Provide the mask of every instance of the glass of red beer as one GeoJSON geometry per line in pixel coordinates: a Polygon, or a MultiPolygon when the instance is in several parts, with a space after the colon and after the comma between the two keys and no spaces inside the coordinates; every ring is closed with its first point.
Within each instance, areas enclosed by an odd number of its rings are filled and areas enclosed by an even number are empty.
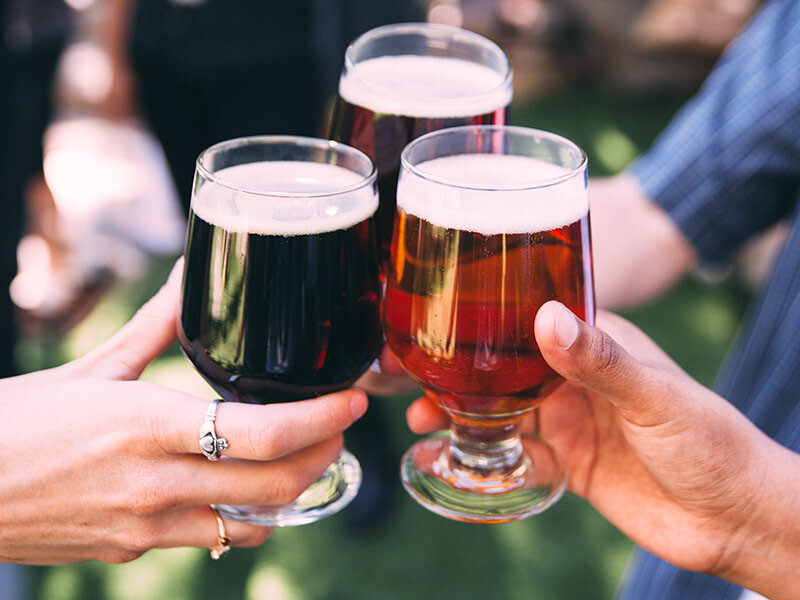
{"type": "Polygon", "coordinates": [[[492,523],[518,520],[541,512],[559,500],[565,488],[567,475],[562,459],[539,437],[520,436],[521,419],[563,381],[544,361],[534,339],[534,322],[538,309],[548,300],[558,300],[591,324],[595,313],[590,237],[586,158],[582,150],[561,136],[526,128],[488,125],[459,127],[427,134],[410,143],[403,152],[384,311],[384,331],[388,343],[405,370],[452,418],[449,436],[435,436],[416,443],[403,457],[401,475],[405,488],[419,503],[438,514],[461,521],[492,523]]]}
{"type": "Polygon", "coordinates": [[[378,27],[363,34],[347,48],[329,133],[331,138],[354,146],[371,157],[377,166],[380,206],[375,218],[382,262],[388,261],[395,208],[395,194],[402,150],[412,140],[428,132],[468,124],[507,124],[512,93],[512,72],[508,59],[498,46],[480,35],[459,28],[421,23],[404,23],[378,27]]]}

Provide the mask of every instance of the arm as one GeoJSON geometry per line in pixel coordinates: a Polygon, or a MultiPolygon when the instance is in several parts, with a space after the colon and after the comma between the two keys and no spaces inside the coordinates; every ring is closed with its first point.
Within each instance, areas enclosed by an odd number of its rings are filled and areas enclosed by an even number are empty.
{"type": "Polygon", "coordinates": [[[645,300],[666,288],[688,269],[695,258],[708,265],[724,265],[750,237],[789,215],[796,208],[800,170],[800,137],[796,136],[800,119],[800,4],[785,0],[769,1],[739,38],[732,43],[697,95],[682,108],[653,146],[621,176],[605,180],[593,180],[590,187],[598,301],[601,306],[619,306],[645,300]]]}
{"type": "Polygon", "coordinates": [[[774,600],[796,597],[800,584],[800,574],[797,567],[797,561],[800,554],[800,516],[797,509],[800,504],[800,455],[772,442],[764,445],[762,450],[764,457],[763,464],[766,470],[758,499],[750,518],[731,545],[732,551],[723,576],[749,589],[758,591],[765,596],[774,600]]]}
{"type": "Polygon", "coordinates": [[[612,178],[591,180],[590,188],[592,207],[591,219],[595,281],[598,306],[606,307],[621,307],[646,301],[665,291],[685,274],[695,261],[695,254],[690,244],[666,212],[646,196],[635,178],[624,174],[612,178]]]}
{"type": "Polygon", "coordinates": [[[111,67],[111,80],[108,92],[101,102],[100,107],[104,116],[113,119],[124,119],[133,116],[137,110],[137,93],[136,78],[131,64],[130,49],[133,16],[136,4],[135,0],[113,0],[103,7],[105,12],[101,27],[97,33],[98,41],[107,54],[111,67]]]}
{"type": "MultiPolygon", "coordinates": [[[[582,322],[559,303],[551,302],[540,308],[535,325],[536,340],[546,361],[567,380],[540,408],[540,434],[563,455],[570,473],[569,490],[591,502],[595,508],[640,546],[681,568],[713,574],[759,592],[775,600],[795,598],[800,582],[796,562],[800,546],[800,456],[767,437],[730,404],[689,377],[634,325],[609,313],[599,313],[597,330],[582,322]]],[[[446,418],[428,399],[420,399],[409,408],[408,421],[414,431],[429,431],[447,424],[446,418]]]]}

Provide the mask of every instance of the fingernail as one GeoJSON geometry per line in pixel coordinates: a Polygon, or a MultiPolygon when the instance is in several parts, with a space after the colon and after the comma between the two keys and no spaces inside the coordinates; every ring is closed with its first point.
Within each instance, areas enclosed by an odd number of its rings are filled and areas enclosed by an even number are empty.
{"type": "Polygon", "coordinates": [[[365,394],[358,392],[351,395],[350,407],[353,420],[357,420],[366,412],[368,404],[365,394]]]}
{"type": "Polygon", "coordinates": [[[577,338],[579,330],[577,321],[573,314],[562,304],[559,304],[555,319],[555,341],[558,347],[565,350],[570,348],[577,338]]]}

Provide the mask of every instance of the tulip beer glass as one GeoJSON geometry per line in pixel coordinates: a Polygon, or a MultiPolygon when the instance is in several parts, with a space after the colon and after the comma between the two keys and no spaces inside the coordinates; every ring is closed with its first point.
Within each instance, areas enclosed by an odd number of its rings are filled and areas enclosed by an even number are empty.
{"type": "Polygon", "coordinates": [[[485,523],[518,520],[545,510],[560,498],[566,486],[566,469],[557,453],[539,437],[520,436],[521,420],[563,380],[544,362],[534,337],[534,319],[539,308],[549,300],[559,300],[587,322],[594,322],[594,304],[585,153],[560,136],[525,128],[487,125],[458,127],[427,134],[410,143],[403,152],[384,311],[384,329],[388,344],[406,371],[451,416],[450,437],[439,436],[419,441],[404,456],[401,471],[404,486],[417,501],[438,514],[458,520],[485,523]]]}
{"type": "MultiPolygon", "coordinates": [[[[307,138],[268,136],[231,140],[209,148],[198,158],[189,221],[178,336],[182,349],[198,371],[225,400],[260,404],[301,400],[347,388],[365,371],[380,351],[382,337],[379,313],[379,273],[373,217],[378,205],[375,167],[364,153],[336,142],[307,138]]],[[[295,525],[310,522],[337,512],[352,500],[360,485],[361,469],[353,456],[344,450],[340,458],[290,506],[270,507],[219,506],[220,511],[239,520],[262,525],[295,525]]]]}

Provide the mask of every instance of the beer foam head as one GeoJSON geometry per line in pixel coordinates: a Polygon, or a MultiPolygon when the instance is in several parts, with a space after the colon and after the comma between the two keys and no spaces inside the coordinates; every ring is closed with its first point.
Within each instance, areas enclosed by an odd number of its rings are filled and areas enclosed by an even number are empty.
{"type": "Polygon", "coordinates": [[[193,196],[192,209],[195,214],[210,224],[232,231],[282,236],[315,234],[349,228],[371,216],[378,207],[378,199],[373,185],[368,183],[353,190],[335,193],[364,182],[364,177],[343,167],[323,163],[299,161],[264,161],[237,165],[216,171],[214,175],[221,185],[205,180],[193,196]]]}
{"type": "Polygon", "coordinates": [[[589,204],[585,178],[583,172],[570,176],[571,170],[542,160],[521,156],[494,154],[463,154],[439,158],[417,164],[416,168],[423,176],[403,168],[398,186],[397,205],[405,211],[441,227],[470,231],[486,235],[528,233],[553,230],[575,222],[588,214],[589,204]]]}
{"type": "Polygon", "coordinates": [[[460,118],[486,114],[507,106],[511,100],[512,90],[509,82],[504,81],[505,75],[487,66],[458,58],[415,55],[381,56],[359,62],[341,76],[338,93],[346,101],[378,113],[421,118],[460,118]]]}

